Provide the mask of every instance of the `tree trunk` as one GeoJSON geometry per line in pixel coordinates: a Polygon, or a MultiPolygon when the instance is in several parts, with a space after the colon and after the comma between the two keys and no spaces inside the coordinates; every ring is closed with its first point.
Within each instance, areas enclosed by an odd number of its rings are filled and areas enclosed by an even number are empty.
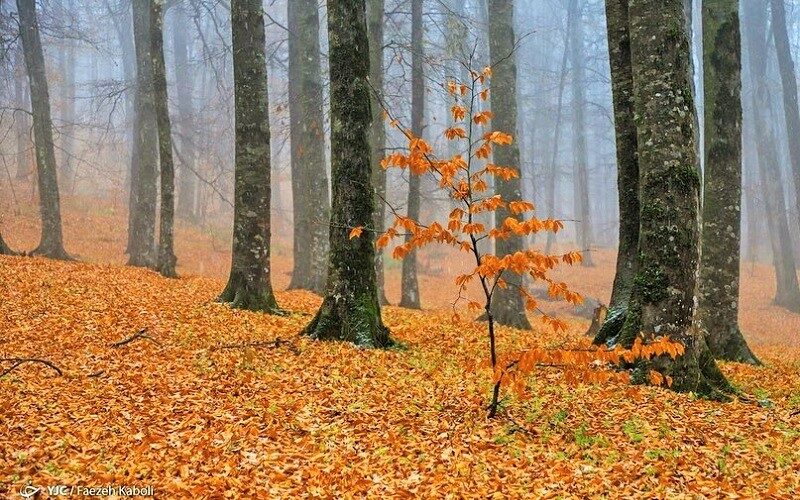
{"type": "Polygon", "coordinates": [[[30,159],[30,115],[24,111],[30,109],[30,100],[25,81],[26,76],[22,50],[15,50],[15,73],[14,78],[15,102],[19,110],[14,113],[15,134],[16,138],[17,159],[16,180],[27,180],[31,173],[30,168],[31,164],[30,159]]]}
{"type": "Polygon", "coordinates": [[[307,289],[321,294],[324,290],[327,267],[329,213],[329,193],[323,144],[325,139],[320,57],[318,1],[314,0],[296,0],[288,2],[289,90],[292,190],[294,222],[293,227],[293,249],[294,261],[290,289],[307,289]]]}
{"type": "Polygon", "coordinates": [[[383,325],[376,287],[374,235],[367,230],[358,238],[350,238],[349,234],[353,227],[369,227],[374,213],[374,198],[372,194],[369,138],[371,118],[369,87],[369,59],[364,0],[328,0],[329,57],[330,61],[331,149],[333,200],[329,259],[326,296],[314,319],[304,330],[304,334],[316,339],[349,341],[363,347],[387,347],[393,344],[387,328],[383,325]]]}
{"type": "MultiPolygon", "coordinates": [[[[618,341],[629,346],[639,334],[648,340],[658,336],[666,336],[685,345],[685,354],[675,360],[660,358],[652,362],[662,373],[673,378],[673,390],[692,391],[705,396],[723,398],[730,387],[716,365],[695,319],[695,297],[699,256],[699,177],[696,154],[695,114],[691,89],[690,53],[681,0],[634,0],[629,3],[629,23],[635,111],[639,152],[641,210],[639,246],[640,266],[635,278],[628,311],[618,341]]],[[[637,378],[646,379],[646,369],[637,371],[637,378]]]]}
{"type": "Polygon", "coordinates": [[[593,266],[592,254],[590,250],[592,242],[591,208],[589,197],[587,134],[585,114],[586,100],[585,94],[584,43],[584,33],[582,23],[582,3],[578,0],[570,0],[570,7],[571,14],[569,31],[570,45],[570,58],[572,70],[572,79],[571,83],[573,112],[573,149],[574,153],[573,170],[574,196],[574,213],[578,220],[576,228],[577,234],[577,243],[584,256],[583,265],[588,266],[593,266]]]}
{"type": "MultiPolygon", "coordinates": [[[[423,0],[411,0],[412,18],[411,48],[412,66],[411,78],[412,92],[412,112],[411,123],[412,133],[417,137],[422,137],[424,130],[425,100],[425,88],[423,62],[424,58],[424,49],[423,45],[424,37],[423,14],[422,10],[423,0]]],[[[421,305],[420,301],[417,271],[417,249],[411,249],[402,261],[401,297],[399,307],[419,309],[421,305]]],[[[406,216],[415,221],[419,221],[420,213],[420,196],[421,177],[413,174],[409,171],[409,186],[406,216]]],[[[412,236],[406,235],[406,242],[412,236]]]]}
{"type": "Polygon", "coordinates": [[[178,120],[177,127],[180,139],[180,168],[178,172],[178,188],[176,213],[178,217],[196,223],[196,200],[197,183],[195,155],[195,139],[193,93],[194,89],[193,82],[194,76],[189,63],[189,44],[187,38],[186,29],[189,19],[183,5],[175,5],[175,14],[172,29],[172,43],[176,80],[176,85],[178,120]]]}
{"type": "Polygon", "coordinates": [[[740,330],[738,320],[741,227],[742,108],[741,103],[741,55],[738,0],[729,0],[703,4],[703,18],[705,92],[705,158],[702,242],[698,315],[711,353],[718,359],[758,364],[758,360],[749,348],[740,330]]]}
{"type": "Polygon", "coordinates": [[[150,36],[153,71],[153,82],[155,111],[157,124],[159,151],[160,183],[161,194],[160,201],[159,238],[157,261],[157,269],[164,277],[176,277],[176,257],[174,253],[174,166],[172,150],[171,124],[169,115],[167,82],[163,46],[163,0],[136,0],[140,1],[148,1],[150,5],[150,36]]]}
{"type": "Polygon", "coordinates": [[[606,0],[606,11],[616,139],[617,177],[619,212],[619,238],[615,278],[607,316],[594,341],[599,345],[617,337],[625,321],[638,264],[639,219],[640,213],[638,143],[633,100],[633,77],[631,63],[631,46],[629,26],[628,0],[606,0]]]}
{"type": "Polygon", "coordinates": [[[134,178],[132,184],[131,226],[129,232],[129,266],[155,267],[156,263],[155,238],[156,206],[157,202],[158,142],[153,83],[153,64],[150,40],[150,10],[148,0],[133,0],[132,5],[133,31],[136,59],[135,132],[134,178]]]}
{"type": "Polygon", "coordinates": [[[768,45],[767,40],[767,18],[765,10],[754,4],[745,1],[743,15],[749,59],[750,80],[753,89],[752,96],[752,105],[754,112],[754,128],[760,177],[764,196],[776,277],[776,292],[774,303],[791,311],[800,313],[800,291],[788,223],[781,171],[777,153],[776,141],[767,115],[771,110],[772,100],[769,93],[767,78],[768,45]]]}
{"type": "MultiPolygon", "coordinates": [[[[795,212],[800,215],[800,109],[798,105],[798,92],[794,62],[792,58],[786,18],[784,0],[771,0],[772,28],[776,49],[779,70],[783,89],[782,93],[789,153],[795,188],[795,212]]],[[[796,223],[800,223],[800,217],[796,217],[796,223]]]]}
{"type": "MultiPolygon", "coordinates": [[[[374,228],[376,233],[382,233],[385,229],[386,205],[386,173],[380,164],[385,155],[386,139],[385,122],[383,118],[383,111],[378,96],[382,98],[384,86],[384,48],[384,29],[383,29],[385,0],[368,0],[367,5],[367,23],[370,53],[370,73],[372,122],[370,132],[370,139],[372,170],[372,180],[375,191],[375,209],[373,219],[374,228]]],[[[377,250],[375,263],[376,275],[376,285],[380,304],[385,306],[389,303],[385,293],[385,281],[384,254],[383,250],[377,250]]]]}
{"type": "Polygon", "coordinates": [[[34,137],[35,154],[37,166],[39,196],[42,227],[40,244],[33,253],[56,259],[70,259],[63,247],[62,226],[51,117],[49,93],[35,4],[35,0],[16,0],[19,15],[20,35],[22,42],[27,73],[29,78],[34,137]]]}
{"type": "Polygon", "coordinates": [[[268,312],[279,312],[272,288],[270,273],[270,200],[271,154],[268,108],[268,87],[263,10],[261,0],[232,0],[231,7],[232,44],[234,74],[235,122],[235,167],[234,220],[231,270],[227,286],[218,299],[236,308],[268,312]]]}
{"type": "MultiPolygon", "coordinates": [[[[491,65],[493,72],[491,80],[492,127],[497,130],[517,136],[517,72],[515,48],[516,41],[514,26],[514,0],[489,0],[489,44],[491,65]]],[[[515,328],[530,329],[530,324],[525,313],[524,300],[517,287],[522,286],[521,277],[517,283],[507,277],[505,278],[512,286],[497,289],[493,298],[492,315],[497,323],[515,328]]],[[[522,200],[522,188],[521,177],[508,180],[495,179],[495,192],[507,202],[522,200]]],[[[493,155],[494,164],[518,169],[520,164],[519,148],[516,139],[513,144],[495,149],[493,155]]],[[[524,241],[519,238],[498,239],[495,243],[497,256],[502,257],[524,250],[524,241]]],[[[494,213],[495,223],[500,224],[512,214],[501,207],[494,213]]]]}
{"type": "MultiPolygon", "coordinates": [[[[74,154],[75,104],[75,88],[76,78],[75,74],[76,58],[75,41],[67,38],[64,42],[66,46],[59,51],[59,69],[63,79],[60,84],[61,116],[62,127],[61,160],[59,167],[59,176],[62,188],[67,192],[71,192],[74,186],[74,154]]],[[[59,1],[60,15],[64,15],[68,18],[74,15],[75,9],[74,0],[67,0],[66,5],[59,1]]]]}
{"type": "Polygon", "coordinates": [[[17,254],[7,245],[2,236],[2,233],[0,233],[0,255],[12,256],[17,254]]]}

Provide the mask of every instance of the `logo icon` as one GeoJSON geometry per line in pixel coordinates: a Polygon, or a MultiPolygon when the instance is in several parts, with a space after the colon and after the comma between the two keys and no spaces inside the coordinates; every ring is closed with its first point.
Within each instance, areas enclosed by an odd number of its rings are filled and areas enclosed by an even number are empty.
{"type": "Polygon", "coordinates": [[[21,497],[26,499],[29,498],[33,498],[40,490],[41,492],[41,487],[37,487],[30,484],[27,484],[21,488],[19,493],[21,497]]]}

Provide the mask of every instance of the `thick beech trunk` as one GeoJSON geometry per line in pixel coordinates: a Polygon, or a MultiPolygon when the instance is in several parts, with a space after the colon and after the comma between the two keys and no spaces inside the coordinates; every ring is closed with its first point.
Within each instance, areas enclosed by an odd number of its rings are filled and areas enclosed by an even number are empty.
{"type": "Polygon", "coordinates": [[[33,253],[56,259],[70,259],[63,247],[62,225],[56,163],[54,149],[49,93],[35,4],[35,0],[17,0],[17,7],[19,15],[20,35],[29,82],[34,136],[34,144],[37,169],[40,211],[42,222],[41,239],[39,245],[33,253]]]}
{"type": "Polygon", "coordinates": [[[229,303],[231,307],[266,312],[279,312],[270,279],[270,202],[271,198],[270,183],[270,135],[268,111],[268,87],[263,10],[261,0],[232,0],[231,6],[232,44],[234,73],[235,113],[235,172],[233,238],[231,271],[227,285],[218,300],[229,303]]]}
{"type": "Polygon", "coordinates": [[[318,313],[302,333],[316,339],[348,341],[364,347],[387,347],[392,345],[388,329],[383,325],[376,287],[374,235],[367,230],[358,238],[350,238],[349,234],[353,227],[369,227],[374,213],[374,200],[371,182],[372,169],[370,162],[371,154],[369,142],[371,118],[369,87],[369,59],[364,0],[328,0],[328,24],[330,51],[331,150],[333,201],[330,231],[330,248],[326,294],[318,313]]]}
{"type": "Polygon", "coordinates": [[[174,251],[174,165],[172,147],[171,127],[168,103],[168,95],[163,45],[163,0],[148,0],[150,4],[150,35],[152,54],[154,99],[157,125],[159,150],[160,184],[160,204],[159,237],[157,261],[157,269],[164,277],[176,277],[176,257],[174,251]]]}
{"type": "Polygon", "coordinates": [[[294,261],[290,289],[307,289],[320,293],[324,291],[327,263],[329,218],[329,193],[324,150],[325,134],[323,119],[323,91],[321,79],[318,2],[314,0],[295,0],[288,3],[289,98],[293,215],[293,253],[294,261]]]}
{"type": "Polygon", "coordinates": [[[715,358],[757,364],[758,360],[748,347],[739,327],[738,319],[741,228],[742,164],[741,47],[738,8],[739,0],[728,0],[703,4],[703,16],[705,95],[705,156],[703,217],[701,262],[698,315],[710,349],[715,358]]]}
{"type": "MultiPolygon", "coordinates": [[[[425,104],[425,88],[423,64],[424,54],[423,42],[424,38],[423,15],[422,8],[423,0],[412,0],[411,4],[412,12],[412,40],[411,44],[412,70],[411,76],[412,88],[412,112],[411,123],[412,133],[417,137],[422,137],[424,130],[425,104]]],[[[417,249],[411,249],[402,261],[401,297],[399,305],[402,307],[420,309],[419,287],[418,282],[417,249]]],[[[420,197],[421,177],[409,172],[409,187],[407,203],[407,217],[415,221],[419,220],[420,214],[420,197]]],[[[411,237],[407,235],[406,242],[411,237]]]]}

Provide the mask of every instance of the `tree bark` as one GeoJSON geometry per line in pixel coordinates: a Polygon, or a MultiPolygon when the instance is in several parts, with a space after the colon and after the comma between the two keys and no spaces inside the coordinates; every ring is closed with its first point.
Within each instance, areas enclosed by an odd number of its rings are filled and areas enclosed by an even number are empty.
{"type": "MultiPolygon", "coordinates": [[[[381,104],[378,98],[383,96],[384,84],[384,48],[384,31],[383,27],[385,4],[385,0],[368,0],[367,5],[367,26],[369,39],[371,100],[372,122],[370,132],[370,140],[372,171],[372,180],[375,191],[375,209],[373,219],[374,228],[376,233],[382,233],[385,229],[386,205],[386,171],[381,167],[381,162],[385,155],[386,141],[386,131],[381,104]]],[[[377,250],[375,263],[376,275],[376,285],[380,304],[385,306],[389,303],[385,293],[385,281],[384,254],[383,250],[377,250]]]]}
{"type": "Polygon", "coordinates": [[[702,241],[698,314],[711,353],[718,359],[758,364],[758,360],[749,348],[740,330],[738,320],[741,227],[742,173],[742,155],[741,54],[738,0],[705,2],[703,8],[705,123],[705,160],[702,241]]]}
{"type": "Polygon", "coordinates": [[[349,234],[353,227],[369,227],[374,213],[374,197],[372,193],[369,137],[371,120],[369,85],[369,59],[364,0],[328,0],[329,57],[330,61],[331,151],[333,200],[328,273],[325,298],[315,317],[302,333],[316,339],[348,341],[364,347],[387,347],[393,344],[387,328],[383,325],[376,287],[374,235],[367,230],[358,238],[350,238],[349,234]]]}
{"type": "Polygon", "coordinates": [[[275,313],[279,311],[270,280],[270,203],[271,199],[270,180],[270,135],[268,109],[268,85],[265,46],[265,29],[261,0],[232,0],[231,7],[232,44],[234,74],[235,122],[235,163],[234,220],[231,270],[227,286],[218,299],[236,308],[275,313]]]}
{"type": "Polygon", "coordinates": [[[189,43],[187,39],[186,29],[189,19],[183,5],[175,5],[175,14],[172,32],[172,43],[176,80],[177,108],[178,113],[177,128],[179,132],[180,154],[179,159],[177,204],[176,211],[177,216],[191,222],[196,222],[196,207],[197,183],[195,154],[195,128],[193,96],[194,90],[193,80],[194,74],[189,63],[189,43]]]}
{"type": "MultiPolygon", "coordinates": [[[[75,91],[76,77],[75,73],[76,61],[75,41],[67,38],[64,42],[65,46],[59,52],[59,69],[63,79],[60,84],[61,116],[62,127],[61,158],[59,173],[60,183],[65,192],[71,192],[75,184],[74,173],[74,151],[75,109],[75,91]]],[[[75,11],[74,0],[67,0],[66,5],[59,1],[60,15],[71,17],[75,11]]]]}
{"type": "Polygon", "coordinates": [[[294,214],[293,249],[294,261],[290,289],[307,289],[319,293],[324,292],[328,246],[327,240],[330,216],[329,205],[329,193],[324,150],[323,95],[320,58],[318,1],[314,0],[296,0],[288,2],[289,98],[293,213],[294,214]]]}
{"type": "MultiPolygon", "coordinates": [[[[717,366],[696,323],[695,297],[699,259],[699,174],[697,168],[695,118],[691,87],[690,53],[681,0],[630,0],[629,5],[629,20],[634,111],[636,116],[640,177],[640,232],[639,243],[640,267],[635,277],[628,312],[618,340],[628,346],[641,334],[647,341],[657,336],[666,336],[685,345],[686,353],[675,360],[660,358],[652,363],[662,373],[673,378],[672,388],[679,391],[692,391],[708,397],[724,398],[730,387],[717,366]]],[[[646,379],[647,368],[637,371],[637,379],[646,379]]]]}
{"type": "Polygon", "coordinates": [[[132,5],[133,31],[136,60],[136,82],[134,132],[136,141],[133,167],[131,216],[128,247],[129,257],[128,264],[133,266],[152,267],[156,266],[155,237],[156,207],[157,202],[158,142],[153,83],[153,64],[149,32],[150,28],[150,10],[148,0],[133,0],[132,5]]]}
{"type": "Polygon", "coordinates": [[[0,255],[12,256],[17,254],[7,245],[2,236],[2,233],[0,233],[0,255]]]}
{"type": "Polygon", "coordinates": [[[800,291],[786,212],[786,205],[775,137],[767,113],[771,112],[772,100],[770,96],[767,78],[768,45],[767,40],[767,16],[764,9],[749,2],[744,2],[742,15],[744,20],[750,72],[749,76],[753,90],[752,94],[752,105],[754,112],[754,123],[759,171],[764,197],[776,278],[776,292],[774,303],[791,311],[800,313],[800,291]]]}
{"type": "MultiPolygon", "coordinates": [[[[520,164],[519,146],[516,140],[518,131],[517,116],[517,85],[516,44],[514,25],[514,0],[489,0],[489,44],[491,65],[493,73],[491,81],[492,128],[512,135],[516,138],[513,144],[494,149],[493,162],[502,166],[518,169],[520,164]]],[[[520,276],[515,284],[511,278],[505,277],[512,286],[497,289],[492,300],[492,315],[498,324],[528,330],[531,326],[525,313],[524,299],[517,288],[522,285],[520,276]]],[[[521,177],[508,180],[495,178],[495,192],[507,202],[522,200],[522,188],[521,177]]],[[[498,258],[524,250],[524,240],[519,238],[498,239],[495,243],[495,250],[498,258]]],[[[494,213],[495,223],[499,224],[512,214],[505,209],[501,208],[494,213]]]]}
{"type": "Polygon", "coordinates": [[[148,1],[150,6],[150,36],[152,56],[154,100],[157,125],[159,152],[160,182],[160,204],[159,239],[157,261],[157,269],[164,277],[177,277],[176,270],[176,257],[174,251],[174,164],[172,150],[171,123],[169,114],[167,81],[163,47],[163,6],[164,0],[135,0],[139,1],[148,1]]]}
{"type": "Polygon", "coordinates": [[[595,339],[595,343],[601,344],[617,337],[625,321],[638,265],[639,220],[640,216],[638,142],[633,97],[633,77],[631,63],[631,48],[628,7],[628,0],[606,0],[606,11],[616,139],[617,177],[619,212],[619,238],[615,278],[607,316],[595,339]]]}
{"type": "MultiPolygon", "coordinates": [[[[422,137],[424,130],[425,104],[425,88],[423,62],[424,58],[424,51],[423,0],[411,0],[412,16],[411,45],[412,69],[411,75],[412,95],[412,111],[411,123],[412,133],[417,137],[422,137]]],[[[417,271],[417,250],[412,248],[403,259],[402,264],[401,296],[400,307],[417,309],[421,308],[417,271]]],[[[419,221],[420,213],[420,197],[421,177],[413,174],[409,171],[409,188],[407,202],[407,217],[415,221],[419,221]]],[[[406,235],[406,242],[412,236],[406,235]]]]}
{"type": "Polygon", "coordinates": [[[578,220],[576,228],[578,245],[583,254],[583,265],[592,267],[593,263],[591,250],[592,236],[591,208],[589,195],[587,135],[585,114],[586,100],[585,92],[584,45],[584,33],[582,23],[582,3],[578,0],[570,0],[570,7],[571,12],[569,29],[570,47],[570,59],[572,71],[571,89],[572,93],[573,119],[573,150],[574,154],[573,169],[574,199],[574,212],[578,220]]]}
{"type": "Polygon", "coordinates": [[[14,113],[17,156],[16,180],[27,180],[30,175],[30,168],[31,164],[30,157],[30,115],[26,112],[30,107],[30,100],[25,83],[26,78],[24,56],[22,50],[15,50],[15,74],[14,78],[15,100],[16,106],[20,109],[14,113]]]}
{"type": "MultiPolygon", "coordinates": [[[[793,175],[795,190],[795,212],[800,215],[800,108],[798,104],[798,92],[794,61],[792,57],[786,19],[784,0],[771,0],[772,29],[777,55],[778,64],[783,90],[782,94],[790,161],[793,175]]],[[[796,223],[800,223],[800,217],[796,217],[796,223]]]]}
{"type": "Polygon", "coordinates": [[[55,158],[49,93],[35,4],[35,0],[17,0],[17,7],[19,15],[20,33],[29,82],[33,125],[35,154],[37,166],[40,211],[42,220],[41,241],[33,253],[56,259],[70,259],[64,249],[56,162],[55,158]]]}

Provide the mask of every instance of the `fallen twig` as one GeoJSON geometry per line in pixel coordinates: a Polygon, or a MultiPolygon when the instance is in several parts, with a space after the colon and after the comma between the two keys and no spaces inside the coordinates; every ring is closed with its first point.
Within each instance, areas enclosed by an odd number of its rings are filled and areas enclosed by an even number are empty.
{"type": "Polygon", "coordinates": [[[282,346],[288,346],[291,351],[295,354],[300,354],[300,350],[295,345],[292,341],[284,340],[279,337],[272,341],[259,341],[244,343],[237,343],[225,344],[208,349],[214,351],[231,349],[252,348],[272,348],[276,349],[282,346]]]}
{"type": "Polygon", "coordinates": [[[13,362],[12,366],[0,373],[0,379],[6,375],[14,370],[23,364],[28,363],[37,363],[42,364],[56,371],[59,376],[62,376],[63,374],[60,368],[53,363],[47,360],[40,359],[34,358],[0,358],[0,362],[13,362]]]}
{"type": "Polygon", "coordinates": [[[110,347],[115,348],[121,347],[130,343],[138,339],[144,339],[149,340],[155,343],[160,346],[162,345],[161,343],[149,335],[147,333],[147,328],[140,330],[134,334],[128,337],[117,342],[111,344],[110,347]]]}

